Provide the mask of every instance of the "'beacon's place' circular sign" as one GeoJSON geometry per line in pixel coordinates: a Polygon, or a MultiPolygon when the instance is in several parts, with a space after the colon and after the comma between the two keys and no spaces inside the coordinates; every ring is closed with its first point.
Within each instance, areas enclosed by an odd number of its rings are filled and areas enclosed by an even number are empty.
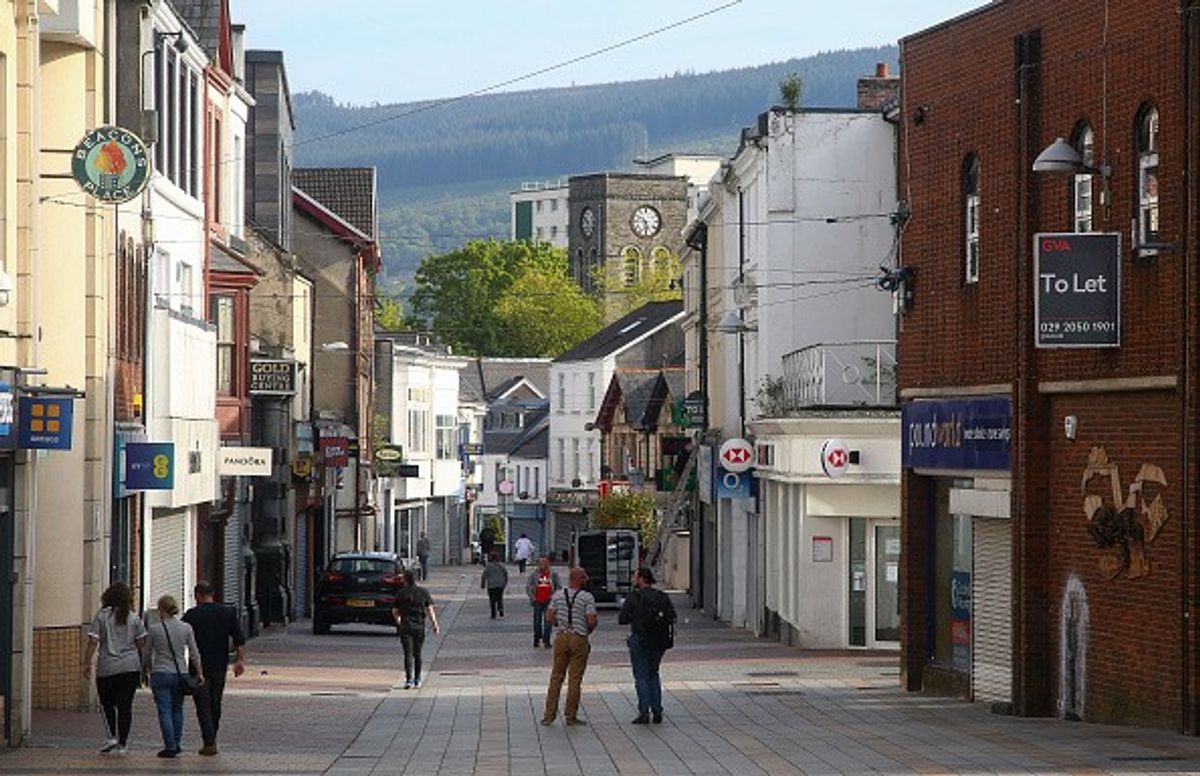
{"type": "Polygon", "coordinates": [[[103,201],[117,204],[127,202],[140,194],[147,182],[149,170],[147,150],[140,138],[128,130],[114,126],[103,126],[90,131],[75,148],[72,159],[72,176],[84,191],[103,201]]]}

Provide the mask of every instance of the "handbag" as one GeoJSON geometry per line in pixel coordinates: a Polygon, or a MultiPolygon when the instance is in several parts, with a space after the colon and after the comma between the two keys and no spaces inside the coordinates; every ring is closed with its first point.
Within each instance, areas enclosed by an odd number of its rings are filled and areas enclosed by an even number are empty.
{"type": "Polygon", "coordinates": [[[180,690],[182,695],[187,696],[195,695],[199,689],[199,685],[195,677],[189,673],[185,674],[180,671],[167,626],[165,621],[160,623],[163,627],[177,675],[180,680],[180,690]]]}

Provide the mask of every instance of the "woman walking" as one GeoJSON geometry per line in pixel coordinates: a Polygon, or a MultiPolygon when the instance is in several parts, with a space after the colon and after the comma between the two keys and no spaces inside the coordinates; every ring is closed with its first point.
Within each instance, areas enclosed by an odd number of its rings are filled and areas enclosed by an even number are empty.
{"type": "Polygon", "coordinates": [[[481,575],[481,588],[485,588],[488,592],[492,620],[498,615],[504,618],[504,595],[508,580],[508,574],[506,568],[500,561],[498,553],[494,552],[489,556],[488,562],[481,575]]]}
{"type": "Polygon", "coordinates": [[[141,651],[146,641],[146,630],[140,618],[132,612],[133,603],[131,590],[124,582],[115,582],[102,594],[101,606],[89,625],[87,646],[82,668],[84,677],[91,677],[93,657],[97,655],[95,672],[97,690],[104,715],[108,735],[100,753],[127,754],[127,741],[131,725],[133,700],[140,681],[141,651]]]}
{"type": "Polygon", "coordinates": [[[163,758],[175,758],[181,751],[183,724],[183,692],[185,679],[191,681],[190,672],[196,684],[202,685],[204,681],[200,655],[191,626],[177,618],[179,608],[176,599],[168,594],[158,598],[157,606],[158,622],[148,627],[151,667],[150,684],[155,701],[164,747],[157,755],[163,758]]]}
{"type": "Polygon", "coordinates": [[[422,650],[425,638],[426,617],[430,621],[434,635],[439,634],[440,629],[432,599],[426,588],[417,585],[412,571],[405,571],[403,575],[404,585],[397,593],[392,615],[399,629],[404,655],[404,661],[406,680],[403,689],[420,688],[422,684],[422,650]]]}

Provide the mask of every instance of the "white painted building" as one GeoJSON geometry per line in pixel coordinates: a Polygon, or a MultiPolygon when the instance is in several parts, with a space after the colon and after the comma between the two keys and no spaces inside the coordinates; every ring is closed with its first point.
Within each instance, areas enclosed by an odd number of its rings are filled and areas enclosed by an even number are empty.
{"type": "MultiPolygon", "coordinates": [[[[846,548],[880,526],[857,522],[865,517],[899,526],[899,467],[890,463],[891,440],[898,439],[898,417],[886,408],[895,408],[894,325],[890,297],[873,287],[880,264],[890,263],[895,236],[895,128],[879,110],[772,109],[744,132],[740,149],[714,177],[700,212],[708,239],[707,251],[692,250],[685,258],[689,311],[689,364],[699,375],[701,327],[706,326],[711,450],[732,437],[750,437],[784,454],[773,467],[760,467],[760,498],[717,498],[703,507],[693,537],[693,588],[706,610],[740,627],[774,633],[807,646],[861,646],[869,624],[850,621],[865,612],[867,588],[887,567],[874,568],[873,542],[846,548]],[[820,547],[805,545],[804,552],[825,554],[827,537],[832,543],[832,566],[816,567],[863,589],[819,586],[796,554],[779,556],[776,541],[797,535],[806,512],[797,507],[807,496],[789,491],[820,469],[820,445],[848,423],[864,463],[854,463],[834,498],[812,506],[811,515],[841,520],[838,529],[817,523],[809,526],[809,538],[822,531],[820,547]],[[700,260],[706,260],[707,318],[700,316],[700,260]],[[797,596],[809,598],[807,609],[788,608],[797,596]],[[800,453],[817,448],[815,461],[800,453]],[[840,611],[838,622],[825,615],[840,611]]],[[[893,547],[882,533],[881,552],[893,547]]],[[[889,641],[872,635],[871,646],[889,641]]]]}
{"type": "Polygon", "coordinates": [[[390,368],[389,380],[381,386],[380,400],[388,405],[375,407],[387,418],[387,440],[403,449],[402,463],[416,467],[416,477],[380,477],[376,479],[376,546],[412,559],[416,556],[416,543],[423,531],[431,541],[431,563],[449,563],[457,532],[450,523],[463,494],[463,469],[460,457],[459,373],[470,364],[468,359],[453,356],[448,349],[431,344],[423,335],[377,335],[376,358],[386,357],[389,362],[377,365],[377,370],[390,368]]]}
{"type": "Polygon", "coordinates": [[[569,189],[566,178],[548,181],[523,182],[519,190],[510,193],[510,235],[512,239],[549,243],[556,247],[567,248],[569,217],[568,199],[569,189]]]}
{"type": "Polygon", "coordinates": [[[589,510],[598,496],[598,483],[606,475],[601,469],[600,432],[592,427],[607,388],[617,368],[657,368],[682,363],[684,351],[682,328],[683,304],[675,301],[651,303],[628,314],[554,360],[550,369],[550,412],[548,462],[549,493],[547,497],[550,525],[546,548],[560,554],[569,547],[571,532],[586,525],[589,510]]]}

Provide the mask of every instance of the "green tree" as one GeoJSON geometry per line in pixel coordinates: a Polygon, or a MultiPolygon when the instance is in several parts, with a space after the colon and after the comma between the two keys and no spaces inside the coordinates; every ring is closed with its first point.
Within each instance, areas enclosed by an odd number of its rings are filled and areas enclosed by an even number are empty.
{"type": "Polygon", "coordinates": [[[375,305],[375,322],[382,330],[393,333],[405,331],[409,328],[405,319],[403,305],[398,299],[385,297],[377,297],[375,305]]]}
{"type": "Polygon", "coordinates": [[[800,110],[803,93],[803,80],[798,74],[793,72],[781,81],[779,85],[782,107],[790,111],[795,111],[800,110]]]}
{"type": "Polygon", "coordinates": [[[587,295],[567,274],[564,257],[561,267],[525,266],[505,294],[496,304],[495,313],[505,331],[507,348],[521,355],[531,357],[556,357],[601,329],[601,310],[595,299],[587,295]]]}
{"type": "Polygon", "coordinates": [[[623,257],[618,261],[596,269],[594,276],[594,284],[603,303],[607,320],[611,322],[651,302],[681,300],[683,296],[682,278],[682,265],[679,258],[663,249],[662,253],[647,258],[637,257],[623,257]]]}
{"type": "Polygon", "coordinates": [[[537,244],[524,241],[500,241],[491,239],[473,241],[456,250],[426,257],[417,271],[411,302],[415,316],[457,350],[473,355],[498,356],[523,356],[512,343],[510,330],[497,315],[497,304],[508,294],[514,283],[528,268],[546,272],[565,271],[566,256],[564,251],[543,243],[537,244]]]}
{"type": "Polygon", "coordinates": [[[646,493],[623,492],[611,494],[600,501],[590,521],[593,528],[625,528],[639,531],[640,540],[644,547],[650,547],[657,538],[659,524],[653,496],[646,493]]]}

